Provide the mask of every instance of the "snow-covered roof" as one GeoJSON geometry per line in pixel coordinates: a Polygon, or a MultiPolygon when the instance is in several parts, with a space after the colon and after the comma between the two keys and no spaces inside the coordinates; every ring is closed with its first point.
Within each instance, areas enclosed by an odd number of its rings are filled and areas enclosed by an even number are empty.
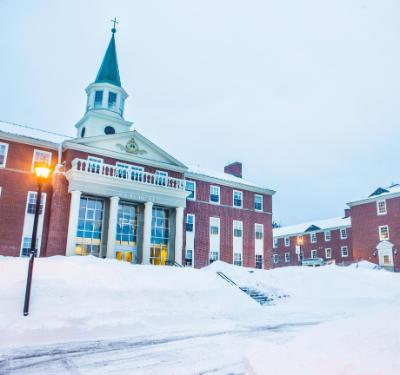
{"type": "Polygon", "coordinates": [[[72,137],[44,130],[18,124],[10,122],[6,122],[0,121],[0,132],[7,133],[11,135],[14,135],[26,137],[36,140],[58,144],[68,139],[72,139],[72,137]]]}
{"type": "Polygon", "coordinates": [[[352,202],[346,203],[350,206],[360,204],[379,199],[398,195],[400,196],[400,184],[396,184],[394,183],[389,186],[384,188],[380,187],[379,187],[375,190],[367,197],[351,201],[352,202]]]}
{"type": "Polygon", "coordinates": [[[244,185],[242,186],[252,187],[270,193],[268,194],[273,194],[276,192],[260,185],[242,178],[237,177],[227,173],[208,169],[196,166],[188,166],[188,169],[186,173],[187,176],[195,178],[198,177],[204,177],[219,180],[230,183],[238,185],[244,185]]]}
{"type": "Polygon", "coordinates": [[[273,236],[277,237],[300,234],[306,232],[309,228],[313,227],[315,231],[331,229],[340,227],[344,227],[351,226],[351,218],[349,217],[345,218],[342,217],[338,218],[334,218],[322,220],[318,220],[310,222],[293,225],[277,228],[273,229],[273,236]]]}

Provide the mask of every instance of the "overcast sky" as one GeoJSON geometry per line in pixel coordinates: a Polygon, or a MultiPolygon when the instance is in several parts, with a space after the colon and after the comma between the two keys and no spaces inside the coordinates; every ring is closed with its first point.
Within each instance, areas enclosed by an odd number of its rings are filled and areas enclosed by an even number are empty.
{"type": "Polygon", "coordinates": [[[370,193],[377,187],[400,181],[399,163],[400,145],[400,0],[305,0],[119,1],[28,1],[0,0],[0,68],[2,87],[0,91],[0,119],[74,135],[74,124],[83,116],[86,102],[85,87],[94,80],[110,38],[111,18],[120,19],[116,40],[122,85],[130,95],[126,103],[125,118],[134,122],[136,129],[184,163],[220,170],[228,161],[243,161],[244,177],[278,191],[274,198],[274,219],[285,224],[341,216],[346,202],[370,193]]]}

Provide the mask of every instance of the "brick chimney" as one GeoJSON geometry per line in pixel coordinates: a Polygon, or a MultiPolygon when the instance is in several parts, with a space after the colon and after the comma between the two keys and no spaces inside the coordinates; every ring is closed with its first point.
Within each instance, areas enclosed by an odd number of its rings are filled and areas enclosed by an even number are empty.
{"type": "Polygon", "coordinates": [[[347,218],[351,216],[351,213],[350,208],[345,208],[344,211],[345,216],[343,217],[347,218]]]}
{"type": "Polygon", "coordinates": [[[240,162],[234,162],[229,164],[224,167],[224,172],[240,178],[242,178],[242,163],[240,162]]]}

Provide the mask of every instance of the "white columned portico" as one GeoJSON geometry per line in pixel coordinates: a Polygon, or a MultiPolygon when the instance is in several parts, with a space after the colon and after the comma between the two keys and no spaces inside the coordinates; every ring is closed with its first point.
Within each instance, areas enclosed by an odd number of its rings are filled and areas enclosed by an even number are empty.
{"type": "Polygon", "coordinates": [[[116,230],[118,215],[118,209],[120,197],[114,196],[110,198],[110,203],[109,218],[108,227],[107,248],[106,257],[111,259],[115,258],[115,252],[116,234],[116,230]]]}
{"type": "Polygon", "coordinates": [[[143,247],[142,256],[142,264],[150,264],[150,254],[151,236],[152,214],[153,203],[151,202],[145,202],[144,205],[144,213],[143,230],[143,234],[142,249],[143,247]]]}
{"type": "Polygon", "coordinates": [[[175,262],[182,264],[182,258],[183,238],[183,226],[184,212],[184,208],[182,207],[176,207],[175,210],[175,262]]]}
{"type": "Polygon", "coordinates": [[[79,214],[81,191],[74,190],[70,192],[71,194],[70,208],[69,217],[69,221],[67,239],[66,251],[66,255],[69,256],[75,255],[76,239],[79,214]]]}

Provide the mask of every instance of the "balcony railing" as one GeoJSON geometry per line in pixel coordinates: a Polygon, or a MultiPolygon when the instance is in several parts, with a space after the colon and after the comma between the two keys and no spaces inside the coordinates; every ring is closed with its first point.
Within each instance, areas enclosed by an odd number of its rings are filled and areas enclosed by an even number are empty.
{"type": "Polygon", "coordinates": [[[185,180],[151,173],[123,168],[117,166],[80,159],[77,158],[72,161],[72,166],[71,170],[96,175],[105,176],[113,179],[130,181],[149,185],[160,186],[176,190],[185,190],[185,180]]]}

